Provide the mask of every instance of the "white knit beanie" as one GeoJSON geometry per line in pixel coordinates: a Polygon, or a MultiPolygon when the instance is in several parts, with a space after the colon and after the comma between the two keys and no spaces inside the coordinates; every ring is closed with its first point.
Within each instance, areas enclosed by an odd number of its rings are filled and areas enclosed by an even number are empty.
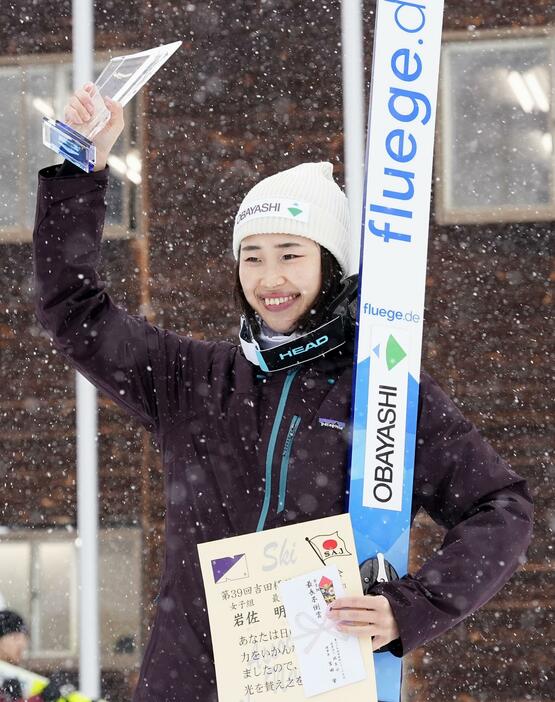
{"type": "Polygon", "coordinates": [[[329,162],[304,163],[266,178],[255,185],[244,198],[236,215],[233,236],[233,254],[238,258],[241,241],[247,236],[266,233],[282,233],[302,236],[311,239],[327,249],[336,258],[345,276],[349,271],[349,214],[347,198],[333,179],[333,165],[329,162]]]}

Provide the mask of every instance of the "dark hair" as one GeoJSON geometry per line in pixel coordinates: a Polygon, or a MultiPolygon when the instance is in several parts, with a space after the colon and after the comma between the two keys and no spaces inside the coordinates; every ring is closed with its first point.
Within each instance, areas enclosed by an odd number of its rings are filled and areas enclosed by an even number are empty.
{"type": "Polygon", "coordinates": [[[22,617],[14,611],[8,609],[0,611],[0,638],[11,633],[18,633],[20,632],[28,635],[28,630],[22,617]]]}
{"type": "MultiPolygon", "coordinates": [[[[296,329],[305,333],[316,328],[325,322],[326,309],[340,291],[343,274],[340,266],[335,257],[325,247],[320,247],[321,255],[321,270],[322,286],[312,308],[306,311],[298,321],[296,329]]],[[[257,334],[260,330],[259,319],[245,297],[241,284],[239,274],[239,259],[235,267],[234,299],[241,312],[247,319],[253,332],[257,334]]]]}

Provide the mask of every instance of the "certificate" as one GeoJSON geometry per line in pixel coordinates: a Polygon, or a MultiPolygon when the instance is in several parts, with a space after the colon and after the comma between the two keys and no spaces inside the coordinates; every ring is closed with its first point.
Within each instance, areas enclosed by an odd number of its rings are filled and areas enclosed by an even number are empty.
{"type": "Polygon", "coordinates": [[[327,606],[332,599],[343,594],[363,595],[350,518],[348,513],[247,535],[200,544],[198,548],[206,596],[215,661],[219,702],[264,702],[279,699],[289,702],[300,702],[309,698],[324,702],[376,702],[376,694],[371,639],[344,635],[336,630],[326,616],[327,606]]]}

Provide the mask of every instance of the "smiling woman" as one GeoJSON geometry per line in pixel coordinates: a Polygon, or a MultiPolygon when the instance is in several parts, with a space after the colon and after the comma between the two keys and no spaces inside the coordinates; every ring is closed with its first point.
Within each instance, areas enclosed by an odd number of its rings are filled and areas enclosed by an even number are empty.
{"type": "MultiPolygon", "coordinates": [[[[344,513],[348,479],[354,332],[352,300],[357,280],[341,280],[349,271],[349,217],[346,197],[333,179],[331,163],[306,163],[262,180],[247,193],[234,222],[233,245],[244,312],[240,343],[198,340],[152,324],[114,304],[97,272],[109,169],[83,174],[67,164],[40,172],[34,250],[37,315],[63,356],[157,437],[166,473],[166,554],[158,607],[133,700],[137,702],[179,702],[184,699],[217,700],[215,665],[196,544],[344,513]]],[[[423,373],[417,432],[413,511],[422,506],[449,531],[443,546],[417,574],[370,589],[369,595],[336,599],[329,618],[340,630],[374,636],[373,648],[388,646],[399,656],[445,631],[489,598],[515,569],[529,538],[531,506],[525,484],[489,447],[429,376],[423,373]]],[[[114,131],[107,133],[109,145],[123,126],[120,106],[113,104],[114,131]]]]}
{"type": "MultiPolygon", "coordinates": [[[[304,333],[316,328],[325,322],[328,316],[327,310],[343,289],[342,281],[344,274],[337,260],[326,248],[319,246],[319,252],[320,288],[315,299],[296,320],[295,325],[297,332],[304,333]]],[[[235,301],[242,313],[243,318],[253,332],[257,334],[261,331],[262,318],[246,298],[240,274],[241,266],[241,259],[246,256],[245,248],[241,246],[239,259],[236,265],[234,295],[235,301]]],[[[304,238],[296,237],[300,247],[304,242],[304,238]]],[[[301,255],[293,250],[289,255],[301,255]]],[[[267,322],[264,327],[271,327],[271,323],[267,322]]],[[[283,237],[287,235],[275,235],[283,237]]]]}
{"type": "Polygon", "coordinates": [[[290,333],[295,331],[298,321],[313,305],[321,289],[321,265],[320,246],[316,242],[306,238],[287,234],[263,234],[246,237],[242,242],[239,263],[239,278],[246,300],[270,330],[282,333],[290,333]]]}
{"type": "Polygon", "coordinates": [[[249,191],[240,206],[235,221],[233,247],[238,262],[235,293],[252,332],[274,340],[267,345],[272,345],[314,328],[323,321],[320,313],[339,292],[342,278],[349,272],[348,243],[348,207],[346,197],[333,179],[331,163],[305,163],[262,180],[249,191]]]}

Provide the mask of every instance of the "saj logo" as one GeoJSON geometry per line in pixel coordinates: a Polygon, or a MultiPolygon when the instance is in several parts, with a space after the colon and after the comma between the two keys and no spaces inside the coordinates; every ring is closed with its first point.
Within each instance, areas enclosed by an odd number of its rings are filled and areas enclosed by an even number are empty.
{"type": "Polygon", "coordinates": [[[349,551],[343,538],[336,532],[329,534],[317,535],[313,537],[306,537],[307,542],[316,554],[322,563],[325,565],[326,560],[338,556],[346,556],[353,555],[349,551]]]}

